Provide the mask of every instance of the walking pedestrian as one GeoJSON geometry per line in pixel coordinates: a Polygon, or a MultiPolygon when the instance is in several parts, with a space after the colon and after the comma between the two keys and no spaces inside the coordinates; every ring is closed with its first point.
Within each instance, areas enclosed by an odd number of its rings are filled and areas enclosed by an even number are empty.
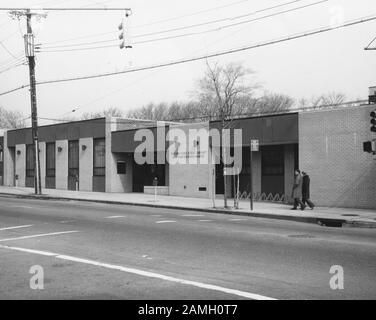
{"type": "Polygon", "coordinates": [[[313,210],[315,206],[313,202],[310,199],[310,178],[308,174],[306,172],[302,171],[302,200],[303,204],[307,205],[313,210]]]}
{"type": "Polygon", "coordinates": [[[301,170],[296,169],[294,175],[295,173],[294,183],[292,191],[292,197],[294,200],[294,204],[293,208],[290,209],[293,210],[297,210],[298,206],[299,205],[300,205],[300,209],[303,210],[307,207],[306,206],[301,200],[302,194],[302,177],[300,171],[301,170]]]}

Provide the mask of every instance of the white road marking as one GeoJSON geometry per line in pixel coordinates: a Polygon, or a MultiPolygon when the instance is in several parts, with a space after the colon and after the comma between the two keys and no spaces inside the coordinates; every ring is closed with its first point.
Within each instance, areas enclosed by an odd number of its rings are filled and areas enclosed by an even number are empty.
{"type": "Polygon", "coordinates": [[[213,220],[199,220],[197,221],[204,222],[211,222],[213,220]]]}
{"type": "Polygon", "coordinates": [[[229,288],[219,286],[210,284],[177,278],[156,273],[133,268],[116,265],[85,259],[80,258],[46,251],[35,250],[23,248],[0,245],[0,248],[47,256],[55,257],[55,258],[69,261],[86,264],[109,269],[116,270],[120,271],[150,278],[155,278],[163,280],[196,287],[204,289],[211,290],[233,295],[239,296],[245,298],[257,300],[276,300],[276,299],[269,297],[261,295],[229,288]]]}
{"type": "Polygon", "coordinates": [[[27,236],[23,236],[19,237],[11,238],[0,239],[0,242],[16,240],[19,240],[32,238],[48,236],[59,235],[64,234],[75,233],[80,231],[65,231],[63,232],[58,232],[42,234],[33,235],[27,236]]]}
{"type": "Polygon", "coordinates": [[[67,223],[71,223],[76,221],[74,220],[63,220],[65,221],[61,221],[59,222],[64,224],[67,223]]]}
{"type": "Polygon", "coordinates": [[[20,208],[33,209],[33,207],[29,206],[12,206],[10,207],[16,208],[20,208]]]}
{"type": "Polygon", "coordinates": [[[156,217],[161,217],[163,215],[150,215],[156,217]]]}
{"type": "Polygon", "coordinates": [[[194,214],[186,214],[181,216],[186,217],[202,217],[206,215],[194,214]]]}
{"type": "Polygon", "coordinates": [[[248,219],[243,218],[245,219],[241,218],[232,218],[234,219],[229,219],[229,221],[247,221],[248,219]]]}
{"type": "Polygon", "coordinates": [[[126,217],[122,215],[117,215],[119,216],[108,216],[104,218],[109,219],[113,219],[126,217]]]}
{"type": "Polygon", "coordinates": [[[9,230],[21,228],[25,228],[33,226],[34,225],[19,225],[21,226],[16,226],[10,227],[0,228],[0,231],[7,230],[9,230]]]}
{"type": "Polygon", "coordinates": [[[177,221],[171,220],[161,220],[163,221],[159,221],[155,222],[158,224],[165,223],[174,223],[177,221]]]}

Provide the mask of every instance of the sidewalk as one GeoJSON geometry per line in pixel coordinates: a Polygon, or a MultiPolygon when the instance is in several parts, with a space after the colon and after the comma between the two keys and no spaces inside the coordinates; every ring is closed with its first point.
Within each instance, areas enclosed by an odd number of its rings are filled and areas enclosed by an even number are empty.
{"type": "MultiPolygon", "coordinates": [[[[281,203],[259,202],[254,202],[254,210],[250,211],[249,201],[240,201],[240,209],[223,209],[223,199],[219,198],[215,200],[216,208],[212,208],[212,201],[209,199],[157,195],[157,201],[154,200],[154,195],[150,195],[141,193],[109,193],[43,189],[43,195],[39,196],[34,195],[34,188],[8,187],[0,186],[0,195],[12,195],[23,198],[63,199],[122,204],[178,209],[212,212],[276,219],[287,220],[310,223],[316,223],[329,226],[360,227],[376,228],[376,210],[372,210],[341,208],[335,208],[317,207],[313,210],[307,209],[303,211],[298,210],[292,211],[289,206],[281,203]]],[[[233,200],[229,198],[228,203],[229,207],[233,205],[233,200]]]]}

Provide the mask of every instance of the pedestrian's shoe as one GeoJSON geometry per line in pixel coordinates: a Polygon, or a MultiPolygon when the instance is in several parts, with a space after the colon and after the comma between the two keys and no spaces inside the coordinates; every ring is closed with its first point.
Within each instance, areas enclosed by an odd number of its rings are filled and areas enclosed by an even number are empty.
{"type": "Polygon", "coordinates": [[[298,210],[296,209],[298,208],[294,207],[289,210],[298,210]]]}
{"type": "Polygon", "coordinates": [[[311,210],[313,210],[315,206],[313,206],[312,205],[311,210]]]}
{"type": "Polygon", "coordinates": [[[304,211],[306,207],[304,204],[302,207],[301,205],[301,210],[304,211]]]}

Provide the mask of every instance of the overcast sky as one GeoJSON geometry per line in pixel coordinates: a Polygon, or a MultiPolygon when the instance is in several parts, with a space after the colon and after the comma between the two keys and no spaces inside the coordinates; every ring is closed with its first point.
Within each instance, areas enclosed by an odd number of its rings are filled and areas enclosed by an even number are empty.
{"type": "MultiPolygon", "coordinates": [[[[124,12],[86,12],[50,11],[45,19],[33,25],[37,33],[36,41],[50,50],[72,49],[113,44],[113,47],[81,51],[37,53],[36,77],[39,81],[108,72],[172,61],[257,43],[376,14],[376,0],[332,0],[309,7],[263,19],[220,29],[224,26],[246,21],[319,1],[315,0],[304,0],[279,8],[250,15],[254,11],[289,2],[289,0],[200,0],[180,1],[166,0],[154,1],[150,0],[122,1],[77,0],[33,1],[1,0],[1,7],[37,7],[41,5],[52,7],[123,7],[132,9],[131,23],[133,49],[120,49],[115,41],[111,43],[81,44],[107,40],[117,40],[118,28],[124,12]],[[200,24],[226,18],[227,20],[190,28],[145,36],[140,35],[200,24]],[[138,43],[143,41],[188,34],[197,34],[171,39],[138,43]],[[52,48],[48,47],[77,44],[82,46],[52,48]]],[[[240,62],[256,72],[256,80],[268,91],[286,94],[298,99],[335,91],[345,93],[348,99],[367,99],[368,87],[376,84],[376,51],[365,51],[364,47],[376,36],[376,20],[363,24],[287,42],[210,59],[219,63],[240,62]]],[[[205,60],[165,68],[90,80],[37,86],[38,116],[45,117],[78,116],[84,112],[101,110],[109,106],[117,107],[125,111],[150,103],[184,101],[189,100],[197,79],[201,77],[205,69],[205,60]],[[71,109],[77,109],[76,113],[71,113],[71,109]]],[[[0,67],[0,71],[13,63],[14,57],[24,56],[22,35],[25,31],[25,19],[13,20],[4,12],[0,12],[0,67]]],[[[29,83],[27,66],[20,66],[0,74],[0,92],[29,83]]],[[[0,105],[30,114],[29,90],[24,89],[0,97],[0,105]]]]}

